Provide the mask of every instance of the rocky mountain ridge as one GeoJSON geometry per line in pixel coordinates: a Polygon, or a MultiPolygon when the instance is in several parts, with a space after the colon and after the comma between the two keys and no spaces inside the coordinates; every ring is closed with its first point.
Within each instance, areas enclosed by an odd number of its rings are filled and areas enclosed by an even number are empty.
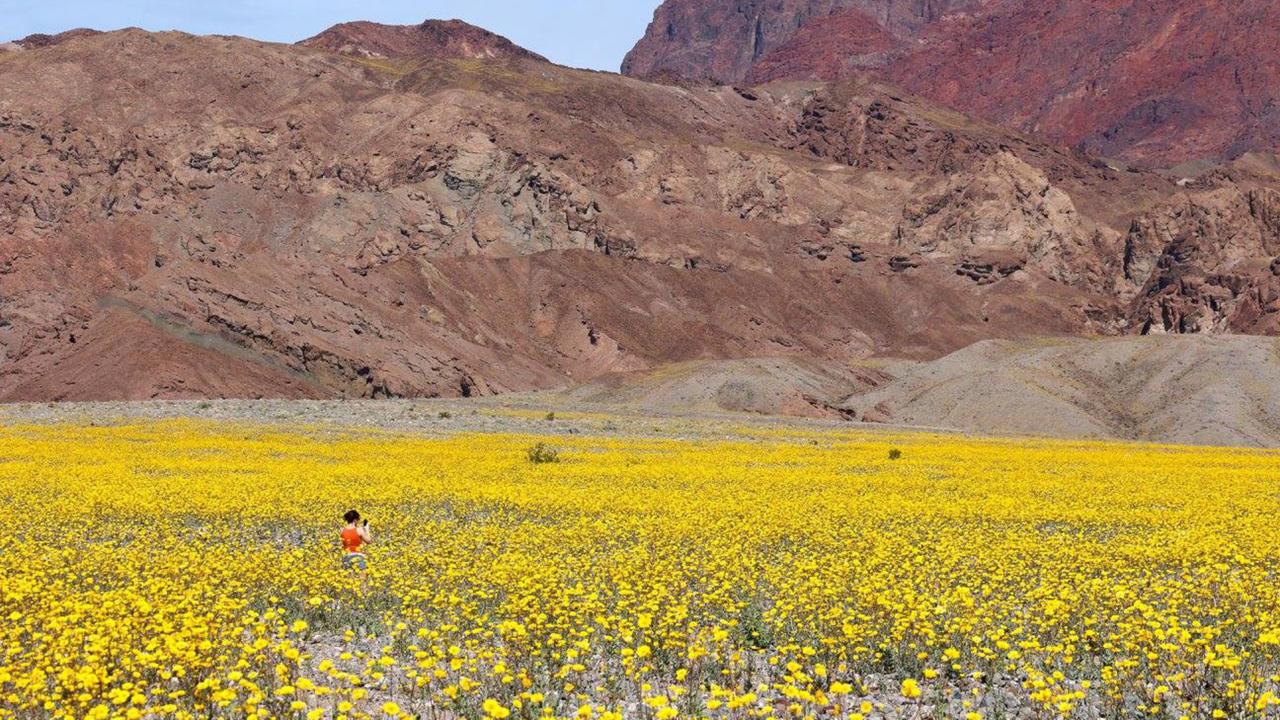
{"type": "Polygon", "coordinates": [[[90,37],[100,34],[99,31],[86,28],[78,28],[53,35],[45,34],[34,34],[15,41],[0,43],[0,52],[9,52],[36,49],[56,45],[69,40],[84,37],[90,37]]]}
{"type": "Polygon", "coordinates": [[[456,19],[447,21],[428,20],[418,25],[397,26],[363,21],[343,23],[330,28],[320,34],[302,41],[299,45],[347,55],[376,59],[424,57],[466,59],[521,58],[546,61],[543,57],[516,45],[509,40],[489,31],[456,19]]]}

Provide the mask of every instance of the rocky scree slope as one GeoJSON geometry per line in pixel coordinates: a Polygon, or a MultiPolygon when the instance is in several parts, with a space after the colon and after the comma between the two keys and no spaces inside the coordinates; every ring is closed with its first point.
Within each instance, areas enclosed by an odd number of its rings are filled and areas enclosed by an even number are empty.
{"type": "Polygon", "coordinates": [[[1051,334],[1221,331],[1275,333],[1280,315],[1280,197],[1275,168],[1263,159],[1240,161],[1181,188],[1152,174],[1125,172],[930,105],[891,87],[860,81],[746,90],[675,87],[561,68],[518,52],[497,58],[467,42],[429,42],[430,52],[359,44],[406,33],[392,27],[331,48],[133,30],[82,36],[0,57],[0,400],[286,396],[469,396],[574,385],[598,376],[702,359],[784,356],[841,364],[876,355],[933,358],[985,338],[1051,334]]]}

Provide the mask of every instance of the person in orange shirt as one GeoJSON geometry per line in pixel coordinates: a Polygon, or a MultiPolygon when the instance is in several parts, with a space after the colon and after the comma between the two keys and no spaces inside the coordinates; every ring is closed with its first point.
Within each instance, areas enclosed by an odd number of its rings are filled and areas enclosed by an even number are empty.
{"type": "Polygon", "coordinates": [[[365,544],[372,542],[368,519],[362,520],[358,511],[353,509],[346,512],[343,517],[346,524],[340,535],[343,552],[342,564],[344,568],[353,571],[358,570],[362,580],[366,578],[367,568],[367,559],[362,549],[365,544]]]}

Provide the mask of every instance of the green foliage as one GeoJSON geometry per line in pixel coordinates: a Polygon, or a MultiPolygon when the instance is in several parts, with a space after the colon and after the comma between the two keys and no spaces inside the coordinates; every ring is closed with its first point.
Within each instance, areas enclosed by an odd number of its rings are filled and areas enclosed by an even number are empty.
{"type": "Polygon", "coordinates": [[[549,446],[546,443],[540,442],[529,448],[526,453],[530,463],[538,464],[559,463],[560,459],[559,451],[549,446]]]}

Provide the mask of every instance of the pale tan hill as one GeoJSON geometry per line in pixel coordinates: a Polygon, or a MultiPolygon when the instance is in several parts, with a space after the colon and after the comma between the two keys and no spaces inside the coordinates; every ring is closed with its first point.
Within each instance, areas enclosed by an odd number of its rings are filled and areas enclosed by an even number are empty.
{"type": "Polygon", "coordinates": [[[1280,346],[1274,338],[1235,336],[1181,336],[1177,337],[1138,337],[1098,340],[984,341],[933,362],[895,366],[896,380],[838,403],[861,419],[898,424],[935,426],[989,434],[1020,434],[1072,437],[1101,437],[1192,444],[1280,446],[1280,346]]]}
{"type": "Polygon", "coordinates": [[[790,358],[759,358],[722,361],[694,361],[675,364],[652,371],[612,374],[573,389],[547,394],[546,399],[570,405],[584,403],[617,406],[648,412],[714,413],[731,412],[825,418],[847,417],[848,413],[832,404],[837,398],[866,390],[891,380],[891,376],[871,366],[848,369],[815,361],[790,358]]]}
{"type": "Polygon", "coordinates": [[[1265,337],[1200,335],[1095,339],[1063,338],[982,341],[935,361],[873,360],[844,364],[784,358],[684,362],[650,370],[607,375],[571,389],[529,396],[537,402],[565,409],[595,406],[644,414],[694,416],[729,413],[818,418],[994,435],[1124,439],[1186,444],[1280,447],[1280,340],[1265,337]]]}

